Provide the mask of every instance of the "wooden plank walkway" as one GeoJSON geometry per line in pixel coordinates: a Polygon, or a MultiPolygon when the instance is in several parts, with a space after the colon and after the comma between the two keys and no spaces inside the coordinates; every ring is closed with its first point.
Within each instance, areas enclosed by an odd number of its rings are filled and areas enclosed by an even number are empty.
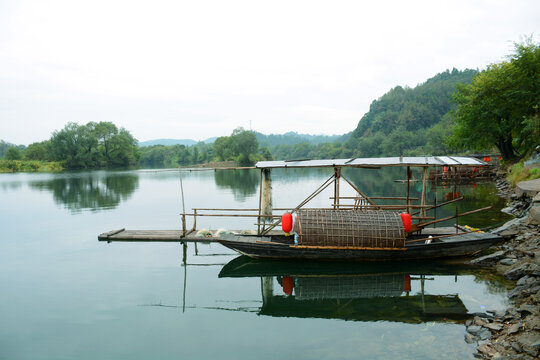
{"type": "Polygon", "coordinates": [[[118,229],[120,230],[115,230],[105,233],[99,235],[97,240],[110,242],[113,241],[130,241],[134,242],[141,241],[164,242],[216,242],[219,238],[211,237],[198,237],[194,234],[189,234],[185,237],[182,237],[182,230],[134,230],[118,229]]]}
{"type": "MultiPolygon", "coordinates": [[[[215,236],[209,237],[195,236],[196,232],[192,232],[188,231],[187,237],[182,237],[182,230],[135,230],[117,229],[119,230],[114,230],[98,235],[98,240],[110,242],[114,241],[135,242],[203,242],[207,243],[216,242],[221,239],[215,236]]],[[[283,232],[275,231],[271,231],[270,234],[278,234],[283,232]]],[[[236,233],[241,233],[241,230],[232,230],[236,233]]],[[[215,233],[215,230],[210,232],[215,233]]]]}
{"type": "MultiPolygon", "coordinates": [[[[182,237],[182,230],[133,230],[119,229],[103,233],[98,236],[98,240],[110,242],[114,241],[135,242],[205,242],[207,243],[216,242],[221,239],[215,236],[211,237],[207,237],[195,236],[196,232],[188,232],[187,237],[182,237]]],[[[442,227],[440,228],[429,228],[423,229],[422,234],[425,235],[438,235],[451,233],[455,231],[455,227],[442,227]]],[[[274,230],[269,233],[272,235],[283,234],[283,232],[274,230]]],[[[234,230],[235,233],[241,233],[241,230],[234,230]]]]}

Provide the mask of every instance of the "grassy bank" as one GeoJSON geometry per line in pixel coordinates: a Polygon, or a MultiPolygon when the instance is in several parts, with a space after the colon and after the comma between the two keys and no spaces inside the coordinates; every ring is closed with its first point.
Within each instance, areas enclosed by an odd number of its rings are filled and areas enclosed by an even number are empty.
{"type": "Polygon", "coordinates": [[[509,182],[514,186],[518,183],[522,181],[531,180],[535,179],[540,178],[540,168],[532,168],[524,166],[523,162],[515,164],[509,168],[508,176],[507,177],[509,182]]]}
{"type": "Polygon", "coordinates": [[[52,162],[29,160],[0,160],[0,173],[27,172],[56,172],[64,170],[63,165],[59,162],[52,162]]]}

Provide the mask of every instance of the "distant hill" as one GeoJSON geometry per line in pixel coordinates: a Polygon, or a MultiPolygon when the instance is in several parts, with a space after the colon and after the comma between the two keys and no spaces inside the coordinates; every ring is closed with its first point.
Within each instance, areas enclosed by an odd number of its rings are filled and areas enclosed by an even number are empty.
{"type": "MultiPolygon", "coordinates": [[[[140,142],[139,143],[139,147],[142,147],[158,145],[163,145],[167,146],[174,145],[181,145],[190,146],[194,145],[198,143],[199,142],[191,139],[157,139],[155,140],[151,140],[140,142]]],[[[203,142],[207,144],[211,144],[215,141],[216,137],[212,137],[202,141],[203,142]]]]}
{"type": "MultiPolygon", "coordinates": [[[[274,146],[288,144],[299,144],[305,142],[315,145],[323,143],[332,142],[342,137],[342,135],[319,135],[299,134],[295,132],[289,132],[282,134],[274,134],[266,135],[255,131],[255,133],[260,146],[269,148],[274,146]]],[[[163,145],[167,146],[174,145],[180,145],[191,146],[197,144],[197,141],[190,139],[154,139],[156,140],[151,140],[139,142],[139,146],[142,147],[158,145],[163,145]]],[[[212,144],[218,137],[213,137],[201,141],[206,144],[212,144]]]]}
{"type": "Polygon", "coordinates": [[[343,136],[341,135],[320,135],[300,134],[296,132],[289,132],[282,134],[272,134],[266,135],[258,132],[254,132],[259,143],[259,146],[271,148],[275,146],[284,145],[293,145],[303,143],[308,143],[312,145],[317,145],[319,144],[333,142],[337,140],[343,136]]]}

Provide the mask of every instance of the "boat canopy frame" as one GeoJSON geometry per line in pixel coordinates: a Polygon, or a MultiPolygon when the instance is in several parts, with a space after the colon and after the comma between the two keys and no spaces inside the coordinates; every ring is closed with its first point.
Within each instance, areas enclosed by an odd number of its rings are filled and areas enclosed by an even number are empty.
{"type": "MultiPolygon", "coordinates": [[[[225,209],[193,208],[194,214],[186,214],[185,209],[182,214],[183,237],[196,231],[196,221],[198,216],[224,216],[257,217],[257,236],[267,235],[277,226],[281,224],[281,216],[264,214],[262,210],[263,188],[262,184],[264,173],[269,176],[272,169],[305,168],[333,168],[334,172],[328,179],[294,208],[280,209],[273,210],[284,210],[292,214],[295,213],[332,184],[334,189],[333,203],[329,209],[356,210],[360,209],[405,211],[421,223],[426,220],[435,219],[427,216],[427,211],[445,205],[445,203],[426,205],[426,184],[428,167],[446,167],[450,168],[465,167],[484,167],[490,164],[472,157],[454,156],[437,156],[405,157],[398,157],[364,158],[330,159],[313,160],[308,159],[273,161],[258,161],[254,167],[232,168],[226,169],[260,169],[259,209],[225,209]],[[359,190],[352,182],[342,175],[342,167],[378,169],[382,167],[407,167],[406,197],[369,197],[359,190]],[[410,182],[412,174],[411,167],[418,167],[423,168],[422,191],[420,199],[410,197],[410,182]],[[340,182],[341,178],[358,193],[353,205],[340,204],[340,199],[351,199],[351,197],[340,197],[340,182]],[[200,212],[209,210],[220,211],[258,211],[258,214],[205,214],[200,212]],[[405,201],[405,204],[389,205],[380,205],[375,203],[374,199],[387,199],[405,201]],[[185,216],[193,216],[194,220],[193,229],[186,230],[185,216]],[[416,200],[420,200],[420,205],[415,205],[410,203],[416,200]],[[413,214],[412,210],[417,210],[413,214]]],[[[192,171],[192,169],[180,169],[180,177],[182,171],[192,171]]],[[[205,170],[219,170],[219,168],[213,169],[208,168],[205,170]]],[[[456,201],[452,200],[446,203],[456,201]]]]}

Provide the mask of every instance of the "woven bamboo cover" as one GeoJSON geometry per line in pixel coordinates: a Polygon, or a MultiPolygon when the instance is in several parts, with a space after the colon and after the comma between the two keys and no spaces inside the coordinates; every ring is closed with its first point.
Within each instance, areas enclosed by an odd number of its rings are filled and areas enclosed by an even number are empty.
{"type": "Polygon", "coordinates": [[[350,299],[363,298],[386,297],[396,297],[402,294],[404,287],[404,274],[392,274],[390,275],[344,276],[314,277],[299,277],[295,279],[295,298],[299,300],[330,299],[350,299]]]}
{"type": "Polygon", "coordinates": [[[402,221],[399,213],[395,212],[375,210],[319,210],[303,209],[298,211],[293,230],[298,234],[298,245],[321,246],[359,247],[372,248],[403,248],[405,244],[405,235],[402,221]]]}

